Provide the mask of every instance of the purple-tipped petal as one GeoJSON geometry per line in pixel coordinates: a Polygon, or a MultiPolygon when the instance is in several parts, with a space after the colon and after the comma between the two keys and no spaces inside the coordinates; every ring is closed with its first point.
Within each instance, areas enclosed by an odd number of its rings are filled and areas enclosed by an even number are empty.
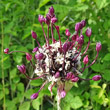
{"type": "Polygon", "coordinates": [[[9,48],[5,48],[7,49],[4,49],[4,53],[7,54],[8,54],[9,50],[9,48]]]}
{"type": "Polygon", "coordinates": [[[93,76],[92,80],[97,81],[99,81],[101,79],[101,75],[96,75],[94,76],[93,76]]]}
{"type": "Polygon", "coordinates": [[[54,76],[55,78],[59,78],[60,76],[60,72],[56,72],[56,74],[54,76]]]}
{"type": "Polygon", "coordinates": [[[63,90],[63,92],[62,90],[60,94],[62,99],[63,98],[66,96],[66,92],[63,90]]]}
{"type": "Polygon", "coordinates": [[[38,97],[38,93],[35,93],[31,95],[31,98],[32,100],[37,98],[38,97]]]}
{"type": "Polygon", "coordinates": [[[79,78],[77,77],[75,77],[70,80],[73,82],[78,82],[79,78]]]}

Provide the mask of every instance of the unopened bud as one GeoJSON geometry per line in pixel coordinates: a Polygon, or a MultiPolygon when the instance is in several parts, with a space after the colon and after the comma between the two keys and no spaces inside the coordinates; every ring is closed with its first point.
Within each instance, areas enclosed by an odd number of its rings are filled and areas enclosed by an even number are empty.
{"type": "Polygon", "coordinates": [[[51,23],[53,23],[57,22],[57,18],[55,17],[54,16],[51,20],[51,23]]]}
{"type": "Polygon", "coordinates": [[[40,49],[37,47],[33,49],[32,53],[36,52],[40,49]]]}
{"type": "Polygon", "coordinates": [[[54,14],[54,9],[52,5],[49,9],[49,13],[52,17],[54,14]]]}
{"type": "Polygon", "coordinates": [[[75,27],[75,31],[79,31],[80,27],[80,23],[76,23],[75,27]]]}
{"type": "Polygon", "coordinates": [[[66,29],[65,32],[66,36],[68,36],[68,38],[71,34],[69,31],[69,29],[66,29]]]}
{"type": "Polygon", "coordinates": [[[38,93],[35,93],[31,95],[31,98],[32,100],[37,98],[38,97],[38,93]]]}
{"type": "Polygon", "coordinates": [[[92,33],[92,32],[91,28],[87,28],[86,32],[86,36],[90,37],[92,33]]]}
{"type": "Polygon", "coordinates": [[[26,58],[29,62],[32,58],[32,55],[31,55],[28,53],[26,53],[26,58]]]}
{"type": "Polygon", "coordinates": [[[65,54],[68,50],[68,43],[65,43],[63,46],[63,50],[65,54]]]}
{"type": "Polygon", "coordinates": [[[101,77],[100,75],[97,75],[93,76],[92,80],[97,81],[98,81],[102,78],[101,77]]]}
{"type": "Polygon", "coordinates": [[[96,47],[96,51],[99,52],[100,51],[102,47],[100,42],[97,42],[96,47]]]}
{"type": "Polygon", "coordinates": [[[43,53],[38,53],[40,54],[36,54],[35,57],[38,61],[39,60],[43,59],[44,55],[43,53]]]}
{"type": "Polygon", "coordinates": [[[88,63],[89,59],[88,60],[88,55],[86,55],[83,60],[83,63],[86,64],[88,63]]]}
{"type": "Polygon", "coordinates": [[[39,15],[38,18],[38,20],[40,23],[45,22],[44,16],[43,15],[39,15]]]}
{"type": "Polygon", "coordinates": [[[26,73],[26,69],[25,65],[20,65],[22,66],[17,65],[18,70],[22,73],[25,74],[26,73]]]}
{"type": "Polygon", "coordinates": [[[5,48],[7,49],[4,49],[4,53],[7,54],[8,54],[9,50],[9,48],[5,48]]]}
{"type": "Polygon", "coordinates": [[[83,19],[80,23],[82,24],[82,27],[85,27],[86,23],[85,19],[84,21],[83,19]]]}
{"type": "Polygon", "coordinates": [[[35,40],[37,38],[37,34],[33,31],[31,31],[32,36],[35,40]]]}

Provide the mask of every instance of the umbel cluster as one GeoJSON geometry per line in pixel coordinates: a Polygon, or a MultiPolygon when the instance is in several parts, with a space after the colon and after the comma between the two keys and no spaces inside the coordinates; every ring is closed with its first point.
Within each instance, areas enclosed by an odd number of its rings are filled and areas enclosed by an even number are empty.
{"type": "Polygon", "coordinates": [[[36,39],[38,38],[37,34],[33,31],[31,31],[31,32],[33,39],[35,39],[38,46],[39,47],[35,47],[32,52],[33,56],[29,53],[21,51],[13,51],[9,52],[9,48],[4,49],[4,53],[7,54],[11,54],[14,52],[20,52],[25,54],[26,55],[26,59],[31,62],[33,69],[34,67],[34,73],[38,76],[34,78],[30,78],[27,74],[26,71],[26,67],[23,63],[23,65],[17,65],[18,70],[23,74],[30,80],[36,80],[40,78],[41,78],[45,81],[44,82],[39,90],[31,96],[31,99],[35,99],[38,97],[39,93],[42,89],[47,83],[51,82],[50,86],[48,88],[52,95],[52,89],[56,84],[57,86],[57,95],[58,101],[60,104],[60,99],[65,97],[67,92],[69,89],[69,87],[67,87],[66,83],[68,83],[72,84],[79,81],[80,80],[92,80],[97,81],[101,79],[101,77],[100,75],[96,75],[94,76],[90,79],[83,79],[79,77],[82,75],[86,68],[88,68],[96,62],[99,52],[101,49],[101,43],[99,42],[96,43],[96,57],[90,64],[88,56],[86,53],[88,49],[90,44],[90,40],[92,32],[91,28],[87,28],[86,31],[86,36],[84,37],[82,33],[83,29],[86,25],[86,21],[84,20],[75,24],[75,30],[74,34],[71,34],[68,28],[65,31],[65,35],[67,36],[67,40],[64,42],[61,41],[60,31],[60,27],[54,24],[57,22],[57,19],[54,12],[54,8],[51,6],[49,9],[48,13],[47,13],[45,19],[43,15],[39,15],[38,18],[38,20],[41,25],[44,36],[46,42],[42,47],[40,44],[38,40],[36,39]],[[54,34],[53,29],[55,29],[58,35],[59,40],[57,40],[54,38],[54,34]],[[88,37],[88,44],[84,47],[84,39],[86,37],[88,37]],[[44,23],[47,25],[47,29],[48,29],[47,33],[45,33],[43,25],[44,23]],[[82,46],[83,47],[86,49],[83,52],[82,50],[82,46]],[[85,64],[84,65],[84,67],[81,67],[81,63],[85,64]],[[83,62],[81,62],[81,58],[83,58],[83,62]],[[51,30],[51,37],[49,34],[51,30]]]}

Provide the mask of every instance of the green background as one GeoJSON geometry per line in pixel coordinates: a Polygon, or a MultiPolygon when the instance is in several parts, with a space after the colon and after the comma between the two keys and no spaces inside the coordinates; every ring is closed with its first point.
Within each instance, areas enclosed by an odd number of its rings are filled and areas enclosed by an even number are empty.
{"type": "MultiPolygon", "coordinates": [[[[76,84],[73,87],[67,94],[63,100],[62,98],[61,106],[62,110],[110,110],[110,0],[0,0],[0,51],[1,49],[0,56],[0,110],[56,110],[56,98],[55,96],[57,92],[55,86],[53,89],[54,97],[50,99],[50,93],[48,90],[48,85],[40,92],[39,96],[36,100],[30,101],[30,97],[34,92],[38,91],[42,83],[42,79],[29,82],[29,80],[24,77],[17,69],[16,65],[21,65],[23,62],[27,67],[28,75],[29,73],[30,77],[33,71],[31,67],[30,68],[30,63],[26,61],[24,54],[13,53],[12,55],[5,55],[2,50],[9,47],[10,51],[14,50],[19,50],[27,52],[31,52],[36,45],[35,40],[31,36],[31,30],[33,30],[37,33],[40,44],[43,45],[45,41],[41,28],[40,24],[38,21],[38,15],[41,14],[45,16],[50,6],[54,6],[56,17],[58,18],[58,22],[55,24],[60,26],[60,32],[62,41],[66,41],[65,30],[67,28],[69,28],[70,32],[74,34],[74,29],[75,23],[79,22],[84,19],[86,19],[87,23],[86,27],[83,31],[83,35],[85,36],[85,31],[87,27],[91,27],[92,31],[91,42],[89,50],[87,53],[89,56],[89,61],[92,62],[96,56],[96,52],[95,48],[96,42],[102,42],[102,49],[99,55],[98,59],[95,64],[85,71],[82,78],[90,78],[98,73],[102,75],[101,81],[93,82],[95,81],[80,81],[76,84]]],[[[85,46],[88,41],[88,37],[85,37],[85,46]]],[[[58,39],[57,33],[54,31],[55,38],[58,39]]],[[[44,26],[45,32],[47,29],[46,24],[44,26]]]]}

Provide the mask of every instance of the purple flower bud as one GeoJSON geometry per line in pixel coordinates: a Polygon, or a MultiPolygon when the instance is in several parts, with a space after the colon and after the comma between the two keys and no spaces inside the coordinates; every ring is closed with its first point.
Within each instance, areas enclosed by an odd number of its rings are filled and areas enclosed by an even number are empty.
{"type": "Polygon", "coordinates": [[[37,98],[38,97],[38,93],[35,93],[31,95],[31,98],[32,100],[37,98]]]}
{"type": "Polygon", "coordinates": [[[69,29],[66,29],[65,32],[66,36],[68,36],[68,38],[71,34],[69,31],[69,29]]]}
{"type": "Polygon", "coordinates": [[[48,14],[46,14],[46,18],[49,20],[51,20],[51,16],[48,14]]]}
{"type": "Polygon", "coordinates": [[[32,36],[35,40],[37,38],[37,34],[33,31],[31,31],[32,36]]]}
{"type": "Polygon", "coordinates": [[[46,17],[45,20],[45,22],[48,26],[50,24],[50,20],[46,17]]]}
{"type": "Polygon", "coordinates": [[[5,48],[7,49],[4,49],[4,53],[7,54],[8,54],[9,50],[9,48],[5,48]]]}
{"type": "Polygon", "coordinates": [[[37,47],[33,49],[32,53],[36,52],[40,49],[37,47]]]}
{"type": "Polygon", "coordinates": [[[29,62],[32,58],[32,55],[31,55],[28,53],[26,53],[26,58],[29,62]]]}
{"type": "Polygon", "coordinates": [[[78,44],[82,45],[84,42],[84,36],[82,35],[78,38],[77,39],[78,44]]]}
{"type": "Polygon", "coordinates": [[[88,60],[88,55],[86,55],[83,60],[83,63],[86,64],[88,63],[89,59],[88,60]]]}
{"type": "Polygon", "coordinates": [[[67,73],[66,79],[69,80],[74,77],[75,77],[73,73],[72,72],[68,72],[70,73],[67,73]]]}
{"type": "Polygon", "coordinates": [[[102,47],[100,42],[97,42],[96,47],[96,51],[99,52],[100,51],[102,47]]]}
{"type": "Polygon", "coordinates": [[[64,53],[66,53],[68,50],[68,43],[64,43],[63,48],[64,53]]]}
{"type": "Polygon", "coordinates": [[[51,20],[51,23],[53,23],[57,22],[57,18],[55,17],[54,16],[51,20]]]}
{"type": "Polygon", "coordinates": [[[76,82],[80,79],[77,77],[75,77],[71,79],[72,82],[76,82]]]}
{"type": "Polygon", "coordinates": [[[82,24],[82,27],[85,27],[86,23],[85,19],[84,21],[83,19],[80,23],[82,24]]]}
{"type": "Polygon", "coordinates": [[[60,76],[60,72],[56,72],[55,76],[54,74],[55,78],[61,77],[60,76]]]}
{"type": "Polygon", "coordinates": [[[60,94],[62,99],[63,98],[66,96],[66,92],[64,90],[60,92],[62,93],[60,94]]]}
{"type": "Polygon", "coordinates": [[[76,23],[75,27],[75,31],[79,31],[80,27],[80,23],[76,23]]]}
{"type": "Polygon", "coordinates": [[[59,33],[59,26],[55,26],[56,29],[59,33]]]}
{"type": "Polygon", "coordinates": [[[40,23],[45,22],[44,16],[43,15],[39,15],[38,18],[38,20],[40,23]]]}
{"type": "Polygon", "coordinates": [[[44,55],[43,53],[38,53],[40,54],[36,54],[35,57],[38,61],[39,60],[43,59],[44,55]]]}
{"type": "Polygon", "coordinates": [[[54,14],[54,9],[52,5],[49,9],[49,12],[48,12],[52,17],[54,14]]]}
{"type": "Polygon", "coordinates": [[[22,73],[25,74],[26,73],[26,69],[25,65],[20,65],[22,66],[17,65],[18,70],[22,73]]]}
{"type": "Polygon", "coordinates": [[[72,37],[72,40],[75,41],[76,41],[77,35],[75,33],[72,37]]]}
{"type": "Polygon", "coordinates": [[[85,32],[86,36],[90,37],[92,33],[92,32],[91,28],[87,28],[86,33],[85,32]]]}
{"type": "Polygon", "coordinates": [[[92,80],[97,81],[101,79],[101,76],[100,75],[96,75],[94,76],[93,76],[92,80]]]}

